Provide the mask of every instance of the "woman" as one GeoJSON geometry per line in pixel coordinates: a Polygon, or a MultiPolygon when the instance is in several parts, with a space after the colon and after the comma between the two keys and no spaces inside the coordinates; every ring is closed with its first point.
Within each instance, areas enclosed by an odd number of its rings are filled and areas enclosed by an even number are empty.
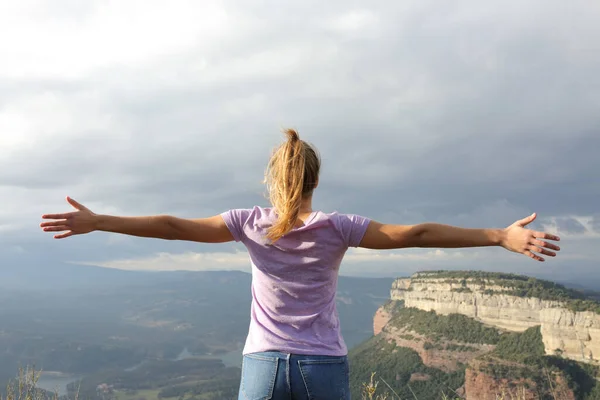
{"type": "Polygon", "coordinates": [[[319,182],[320,160],[314,148],[300,139],[294,130],[286,130],[287,141],[275,150],[268,164],[265,176],[272,208],[235,209],[206,219],[182,219],[166,215],[143,217],[120,217],[96,214],[71,198],[66,199],[77,210],[69,213],[43,215],[43,219],[53,220],[40,224],[45,232],[60,232],[53,237],[59,239],[98,230],[145,237],[213,243],[235,241],[242,242],[248,250],[252,267],[252,287],[251,321],[244,351],[239,399],[350,399],[347,350],[341,335],[335,300],[337,277],[341,261],[348,248],[390,249],[414,247],[458,248],[463,247],[498,246],[543,261],[539,254],[554,256],[559,247],[545,240],[560,240],[556,236],[523,228],[535,219],[535,214],[516,222],[505,229],[467,229],[431,223],[408,226],[383,224],[361,216],[313,211],[311,197],[319,182]]]}

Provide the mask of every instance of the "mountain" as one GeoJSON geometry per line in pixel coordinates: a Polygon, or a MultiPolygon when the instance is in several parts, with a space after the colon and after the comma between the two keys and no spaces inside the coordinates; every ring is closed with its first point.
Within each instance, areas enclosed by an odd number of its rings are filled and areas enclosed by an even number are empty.
{"type": "Polygon", "coordinates": [[[362,383],[369,381],[372,371],[382,383],[380,387],[390,388],[402,398],[439,399],[444,395],[472,400],[495,400],[499,397],[542,399],[600,399],[600,385],[596,385],[599,367],[597,346],[599,338],[600,304],[577,291],[555,283],[518,275],[468,271],[435,271],[415,274],[411,277],[396,280],[392,286],[389,301],[376,312],[373,323],[374,337],[350,351],[352,394],[360,397],[362,383]]]}

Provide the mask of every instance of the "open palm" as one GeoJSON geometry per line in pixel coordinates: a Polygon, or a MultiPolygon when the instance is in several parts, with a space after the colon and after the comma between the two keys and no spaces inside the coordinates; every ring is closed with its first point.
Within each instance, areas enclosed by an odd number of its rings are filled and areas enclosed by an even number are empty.
{"type": "Polygon", "coordinates": [[[536,213],[517,221],[504,230],[505,235],[502,246],[508,250],[526,255],[538,261],[544,261],[544,258],[535,253],[537,253],[552,257],[556,256],[555,251],[560,251],[560,247],[546,240],[557,241],[561,240],[558,236],[547,233],[532,230],[524,228],[536,219],[536,213]]]}
{"type": "Polygon", "coordinates": [[[88,233],[94,231],[96,228],[96,215],[86,207],[69,197],[65,199],[76,211],[66,213],[54,214],[48,214],[42,215],[42,219],[52,220],[51,221],[43,222],[39,225],[46,232],[64,232],[55,235],[54,238],[59,239],[66,238],[75,235],[88,233]]]}

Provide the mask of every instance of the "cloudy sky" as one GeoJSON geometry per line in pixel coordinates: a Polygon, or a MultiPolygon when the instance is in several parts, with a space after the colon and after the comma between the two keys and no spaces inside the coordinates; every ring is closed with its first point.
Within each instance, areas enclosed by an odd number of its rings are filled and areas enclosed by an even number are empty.
{"type": "Polygon", "coordinates": [[[56,242],[38,229],[40,214],[70,210],[63,198],[68,194],[99,213],[138,215],[167,213],[183,217],[208,217],[231,208],[266,205],[261,179],[270,150],[282,141],[281,127],[294,127],[323,153],[323,173],[314,206],[321,210],[362,214],[389,223],[439,222],[476,227],[502,227],[536,210],[540,216],[536,226],[562,235],[560,258],[541,263],[497,249],[438,251],[350,251],[341,272],[346,275],[395,276],[430,268],[467,268],[512,271],[584,282],[600,278],[596,252],[600,239],[600,3],[591,1],[422,1],[295,1],[253,0],[193,1],[21,0],[0,3],[0,268],[26,263],[75,263],[127,269],[248,269],[249,260],[240,244],[203,245],[134,238],[98,233],[56,242]]]}

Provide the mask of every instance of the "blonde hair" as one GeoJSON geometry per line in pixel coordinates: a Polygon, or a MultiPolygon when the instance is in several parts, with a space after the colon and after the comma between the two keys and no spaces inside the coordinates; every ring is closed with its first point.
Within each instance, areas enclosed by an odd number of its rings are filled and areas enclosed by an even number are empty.
{"type": "Polygon", "coordinates": [[[287,137],[287,141],[274,150],[265,173],[265,182],[267,186],[270,201],[277,215],[277,220],[268,230],[267,238],[273,243],[292,230],[298,219],[303,198],[309,197],[317,186],[321,162],[320,158],[317,152],[311,145],[300,139],[298,133],[291,128],[284,131],[287,137]]]}

